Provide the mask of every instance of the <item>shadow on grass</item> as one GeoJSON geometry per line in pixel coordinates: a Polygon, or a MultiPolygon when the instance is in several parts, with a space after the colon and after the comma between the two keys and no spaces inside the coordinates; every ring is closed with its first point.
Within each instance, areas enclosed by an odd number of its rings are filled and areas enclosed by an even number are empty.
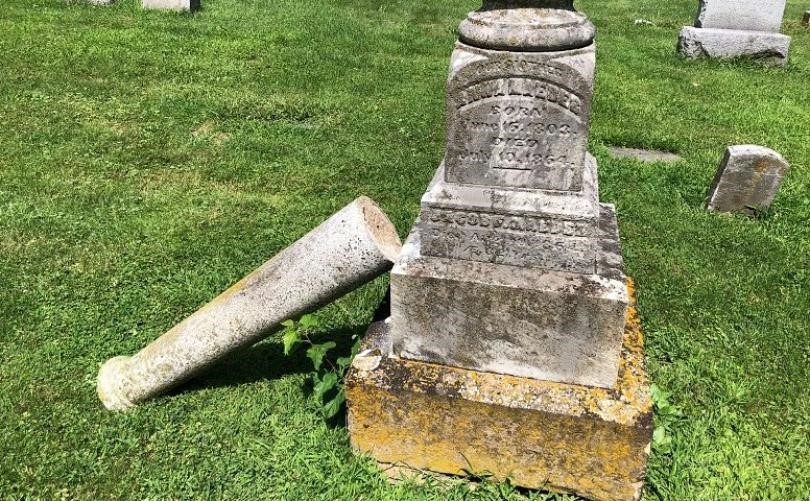
{"type": "MultiPolygon", "coordinates": [[[[312,373],[314,369],[312,362],[306,355],[306,346],[300,346],[288,355],[284,355],[283,343],[275,335],[255,345],[235,351],[219,363],[215,364],[190,381],[169,392],[166,396],[175,396],[210,388],[233,387],[268,380],[279,379],[286,375],[312,373]]],[[[337,345],[328,354],[326,358],[333,365],[338,358],[347,356],[351,353],[354,342],[365,335],[369,325],[346,326],[329,331],[314,333],[311,337],[312,342],[317,344],[332,341],[337,345]]],[[[390,289],[376,308],[371,323],[384,320],[390,316],[390,289]]],[[[345,406],[336,416],[325,420],[329,427],[345,427],[345,406]]],[[[302,389],[309,398],[313,392],[313,381],[307,378],[302,389]]],[[[335,397],[333,393],[325,395],[328,398],[335,397]]]]}
{"type": "MultiPolygon", "coordinates": [[[[300,347],[289,355],[284,355],[282,342],[274,339],[268,339],[256,345],[233,352],[227,358],[205,370],[203,373],[174,390],[170,395],[178,395],[206,388],[232,387],[267,380],[279,379],[286,375],[308,373],[313,371],[312,361],[306,357],[306,348],[300,347]]],[[[351,350],[354,335],[363,335],[367,326],[354,326],[313,334],[312,341],[316,343],[333,341],[338,345],[329,354],[328,358],[333,361],[337,358],[348,355],[351,350]]]]}

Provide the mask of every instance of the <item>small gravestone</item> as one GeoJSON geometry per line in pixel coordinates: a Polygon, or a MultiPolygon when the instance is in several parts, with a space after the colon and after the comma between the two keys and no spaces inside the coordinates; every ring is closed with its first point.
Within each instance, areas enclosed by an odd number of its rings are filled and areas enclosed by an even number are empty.
{"type": "Polygon", "coordinates": [[[780,154],[768,148],[754,145],[740,145],[729,147],[720,166],[707,196],[707,208],[712,211],[721,212],[738,212],[752,214],[757,210],[765,209],[770,206],[783,181],[784,177],[789,169],[789,165],[780,154]]]}
{"type": "Polygon", "coordinates": [[[801,23],[805,26],[810,26],[810,10],[809,10],[804,13],[803,22],[801,23]]]}
{"type": "Polygon", "coordinates": [[[747,57],[759,60],[765,63],[783,66],[787,63],[791,38],[779,33],[785,8],[786,0],[700,0],[698,13],[694,26],[684,27],[680,34],[678,46],[680,53],[691,59],[702,57],[721,59],[747,57]]]}
{"type": "Polygon", "coordinates": [[[609,147],[608,150],[611,157],[615,159],[633,159],[642,162],[650,163],[655,162],[677,162],[684,159],[675,153],[658,150],[648,150],[635,148],[619,147],[609,147]]]}
{"type": "Polygon", "coordinates": [[[188,12],[196,10],[200,8],[200,0],[143,0],[142,5],[144,9],[183,11],[188,12]]]}

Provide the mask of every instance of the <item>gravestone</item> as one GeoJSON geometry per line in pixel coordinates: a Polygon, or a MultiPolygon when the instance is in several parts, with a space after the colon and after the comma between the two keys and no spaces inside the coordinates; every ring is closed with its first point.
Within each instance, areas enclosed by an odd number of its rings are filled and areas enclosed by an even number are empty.
{"type": "Polygon", "coordinates": [[[675,153],[658,150],[648,150],[635,148],[619,147],[609,147],[608,151],[611,157],[615,159],[633,159],[642,162],[654,163],[655,162],[677,162],[684,159],[675,153]]]}
{"type": "Polygon", "coordinates": [[[805,12],[803,18],[802,24],[805,26],[810,26],[810,10],[806,11],[805,12]]]}
{"type": "Polygon", "coordinates": [[[651,433],[649,390],[643,368],[628,360],[632,352],[641,353],[640,333],[628,327],[633,312],[622,261],[615,207],[599,202],[597,162],[587,151],[595,62],[594,26],[567,1],[554,0],[488,1],[462,23],[451,59],[447,90],[447,145],[444,159],[422,199],[420,215],[391,274],[391,319],[372,327],[364,354],[358,357],[346,383],[353,446],[383,462],[454,474],[470,471],[465,461],[474,458],[473,471],[487,471],[527,487],[549,486],[609,499],[630,499],[639,496],[651,433]],[[584,410],[593,397],[611,409],[602,414],[584,410]],[[430,428],[430,421],[441,421],[446,426],[430,428]],[[608,456],[619,449],[621,458],[608,456]]]}
{"type": "Polygon", "coordinates": [[[765,147],[753,145],[737,145],[728,148],[715,177],[706,199],[708,210],[719,212],[740,212],[753,215],[757,210],[767,209],[773,201],[789,169],[789,165],[779,153],[765,147]]]}
{"type": "Polygon", "coordinates": [[[785,9],[786,0],[699,0],[699,8],[694,26],[684,27],[680,33],[678,45],[680,53],[689,58],[707,57],[721,59],[726,58],[749,57],[768,64],[785,65],[788,59],[788,54],[791,38],[780,33],[781,24],[785,9]]]}
{"type": "Polygon", "coordinates": [[[200,0],[142,0],[142,6],[144,9],[167,10],[191,12],[200,8],[200,0]]]}
{"type": "Polygon", "coordinates": [[[700,0],[699,11],[696,19],[695,26],[701,28],[713,28],[743,30],[749,31],[780,32],[782,20],[785,9],[786,0],[700,0]]]}

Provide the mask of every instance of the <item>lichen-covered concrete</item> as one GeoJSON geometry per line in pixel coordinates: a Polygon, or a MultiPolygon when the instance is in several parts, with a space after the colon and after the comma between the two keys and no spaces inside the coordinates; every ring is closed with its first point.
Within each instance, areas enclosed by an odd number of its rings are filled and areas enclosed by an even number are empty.
{"type": "Polygon", "coordinates": [[[652,435],[652,404],[644,359],[643,338],[634,301],[627,313],[618,382],[610,389],[564,384],[474,371],[402,359],[387,355],[389,325],[381,323],[372,326],[364,351],[356,359],[347,377],[348,424],[353,447],[381,462],[402,465],[412,468],[456,475],[491,475],[496,479],[508,479],[516,485],[534,489],[550,489],[602,500],[634,500],[640,497],[652,435]]]}
{"type": "Polygon", "coordinates": [[[98,396],[109,410],[123,410],[158,395],[187,380],[235,350],[256,343],[277,329],[282,322],[314,310],[336,299],[390,269],[401,249],[401,243],[394,227],[373,201],[365,197],[360,197],[176,326],[132,357],[115,357],[101,367],[98,378],[98,396]]]}

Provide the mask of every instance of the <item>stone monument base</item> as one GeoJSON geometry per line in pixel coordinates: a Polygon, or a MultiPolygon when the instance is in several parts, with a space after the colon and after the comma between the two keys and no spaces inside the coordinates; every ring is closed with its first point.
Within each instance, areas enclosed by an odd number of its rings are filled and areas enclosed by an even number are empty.
{"type": "Polygon", "coordinates": [[[550,382],[469,370],[402,359],[390,355],[389,323],[376,323],[371,326],[362,352],[356,358],[346,380],[349,430],[353,449],[368,454],[381,463],[447,474],[489,476],[531,489],[550,489],[602,500],[634,500],[640,498],[653,429],[651,396],[644,362],[643,337],[634,301],[628,310],[617,384],[609,389],[550,382]]]}
{"type": "Polygon", "coordinates": [[[770,65],[783,66],[788,63],[788,55],[791,38],[780,33],[709,28],[700,28],[688,26],[682,28],[679,38],[678,49],[681,54],[690,59],[705,57],[716,59],[725,59],[743,57],[751,58],[770,65]]]}

